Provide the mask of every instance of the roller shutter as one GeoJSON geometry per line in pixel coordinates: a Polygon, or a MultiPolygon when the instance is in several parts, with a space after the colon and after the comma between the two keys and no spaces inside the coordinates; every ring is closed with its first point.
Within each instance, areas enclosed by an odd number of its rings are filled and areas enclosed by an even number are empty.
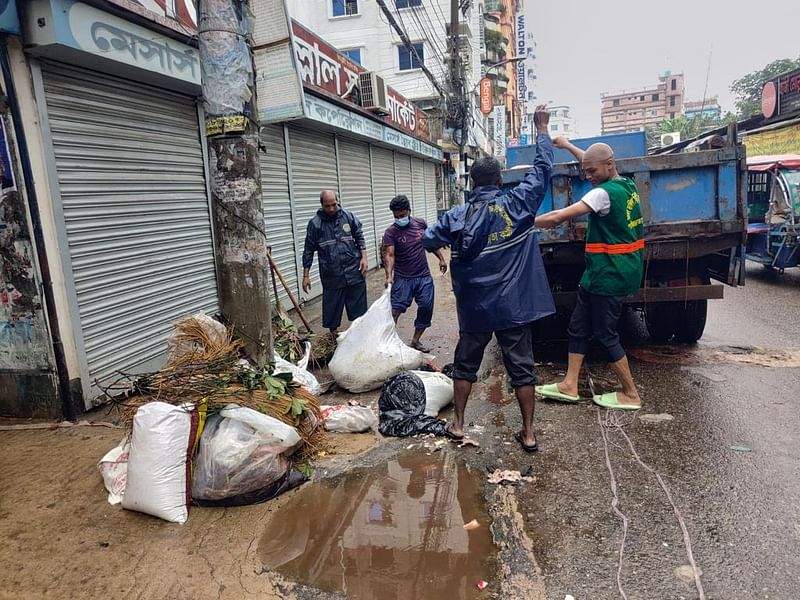
{"type": "Polygon", "coordinates": [[[370,268],[377,266],[376,231],[373,210],[373,200],[370,167],[370,152],[368,144],[349,140],[339,137],[338,142],[338,153],[339,179],[341,188],[340,197],[343,206],[355,214],[361,222],[367,250],[370,268]]]}
{"type": "MultiPolygon", "coordinates": [[[[287,283],[297,298],[299,292],[297,262],[290,193],[284,138],[283,125],[268,125],[261,128],[261,139],[266,150],[260,152],[262,196],[267,241],[271,248],[272,256],[287,283]]],[[[292,308],[288,296],[280,281],[276,281],[279,299],[285,308],[292,308]]]]}
{"type": "Polygon", "coordinates": [[[417,212],[417,207],[414,202],[413,185],[411,173],[411,161],[410,156],[396,152],[394,153],[395,163],[395,177],[397,194],[403,194],[408,197],[412,204],[412,212],[417,212]]]}
{"type": "Polygon", "coordinates": [[[379,250],[382,242],[383,234],[393,221],[393,216],[389,209],[389,203],[396,194],[395,181],[394,160],[393,151],[375,146],[371,146],[373,181],[373,194],[375,206],[375,224],[379,250]]]}
{"type": "Polygon", "coordinates": [[[425,162],[424,166],[425,178],[426,203],[427,211],[427,220],[430,225],[438,219],[438,207],[436,177],[436,165],[430,162],[425,162]]]}
{"type": "Polygon", "coordinates": [[[424,180],[424,164],[422,160],[415,158],[411,158],[412,187],[414,214],[418,217],[425,219],[427,221],[427,214],[426,198],[424,180]]]}
{"type": "Polygon", "coordinates": [[[218,308],[213,246],[202,150],[194,99],[157,88],[54,64],[42,64],[42,77],[64,221],[64,229],[73,276],[84,356],[84,391],[88,404],[99,391],[90,385],[96,380],[103,384],[116,377],[118,371],[136,373],[161,367],[168,336],[176,319],[200,311],[214,313],[218,308]]]}
{"type": "MultiPolygon", "coordinates": [[[[295,242],[297,249],[297,267],[299,276],[302,280],[302,251],[308,222],[316,213],[320,207],[319,196],[322,189],[330,189],[338,192],[338,186],[336,153],[333,135],[315,132],[292,126],[289,130],[289,153],[291,164],[291,176],[295,213],[295,242]]],[[[318,257],[315,253],[311,276],[312,289],[307,298],[313,298],[322,294],[318,268],[318,257]]]]}

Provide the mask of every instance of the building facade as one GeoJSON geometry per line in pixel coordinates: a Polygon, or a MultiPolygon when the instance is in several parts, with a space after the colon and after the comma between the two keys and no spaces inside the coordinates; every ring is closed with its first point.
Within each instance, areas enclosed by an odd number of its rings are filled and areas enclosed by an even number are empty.
{"type": "Polygon", "coordinates": [[[669,72],[659,77],[659,84],[640,89],[623,91],[618,93],[604,93],[601,97],[601,130],[603,134],[636,131],[642,131],[647,127],[657,125],[666,119],[675,119],[683,114],[684,94],[684,78],[682,74],[673,74],[669,72]]]}
{"type": "Polygon", "coordinates": [[[551,102],[548,105],[550,116],[550,136],[554,138],[558,136],[564,136],[572,139],[580,137],[574,117],[573,117],[569,106],[565,105],[557,105],[551,102]]]}
{"type": "MultiPolygon", "coordinates": [[[[120,377],[159,369],[163,364],[173,323],[188,314],[219,312],[205,136],[206,125],[200,98],[200,59],[196,44],[197,18],[193,2],[40,0],[13,3],[14,22],[6,27],[7,10],[0,15],[1,86],[9,101],[1,123],[6,149],[3,165],[4,228],[0,228],[3,328],[0,338],[0,416],[71,416],[95,405],[108,385],[120,377]]],[[[378,238],[392,218],[387,202],[397,193],[408,194],[418,215],[433,219],[442,193],[442,152],[430,139],[427,114],[395,90],[389,90],[390,113],[373,114],[344,97],[359,68],[314,33],[289,20],[282,0],[253,0],[256,29],[276,31],[286,48],[267,43],[256,55],[256,78],[262,122],[262,192],[266,234],[274,257],[294,295],[308,300],[322,293],[315,269],[311,294],[303,296],[300,289],[302,244],[307,223],[318,207],[320,189],[333,189],[363,222],[371,266],[379,264],[378,238]],[[285,50],[281,60],[264,60],[276,50],[285,50]],[[270,109],[261,111],[262,95],[270,109]]]]}
{"type": "Polygon", "coordinates": [[[701,117],[709,121],[715,122],[720,120],[722,112],[718,101],[718,97],[714,96],[703,100],[695,101],[686,101],[684,104],[684,113],[687,120],[701,117]]]}

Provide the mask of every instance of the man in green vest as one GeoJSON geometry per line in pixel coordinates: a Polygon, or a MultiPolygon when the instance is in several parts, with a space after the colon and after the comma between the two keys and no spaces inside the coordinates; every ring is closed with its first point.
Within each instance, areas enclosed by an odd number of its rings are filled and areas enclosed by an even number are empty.
{"type": "Polygon", "coordinates": [[[593,187],[581,200],[563,209],[552,211],[535,218],[535,226],[542,228],[552,228],[583,215],[588,215],[585,252],[586,268],[579,284],[577,303],[568,328],[569,345],[568,370],[563,381],[536,387],[536,392],[546,398],[568,402],[578,402],[578,379],[591,336],[607,350],[611,366],[622,386],[622,391],[595,395],[592,401],[601,406],[614,409],[633,410],[641,409],[641,400],[633,380],[626,355],[620,343],[617,327],[623,310],[624,297],[639,290],[642,281],[644,251],[643,222],[638,191],[633,181],[618,175],[612,149],[606,144],[593,144],[584,152],[562,137],[553,140],[556,147],[567,149],[580,161],[584,174],[593,187]]]}

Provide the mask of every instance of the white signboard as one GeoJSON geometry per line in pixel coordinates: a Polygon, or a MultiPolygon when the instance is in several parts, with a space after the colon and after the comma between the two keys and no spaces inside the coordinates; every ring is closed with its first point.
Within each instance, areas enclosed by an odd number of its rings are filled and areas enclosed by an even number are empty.
{"type": "Polygon", "coordinates": [[[498,105],[493,108],[494,135],[493,139],[494,143],[494,153],[495,157],[500,158],[505,157],[506,153],[505,143],[506,135],[506,130],[505,105],[498,105]]]}

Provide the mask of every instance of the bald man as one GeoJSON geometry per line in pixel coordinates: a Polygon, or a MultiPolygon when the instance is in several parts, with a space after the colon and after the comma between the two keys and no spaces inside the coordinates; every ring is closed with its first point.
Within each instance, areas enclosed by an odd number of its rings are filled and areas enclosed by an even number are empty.
{"type": "Polygon", "coordinates": [[[319,256],[319,270],[323,293],[322,325],[334,334],[338,332],[345,306],[350,322],[367,312],[367,299],[365,275],[368,268],[366,248],[361,222],[354,214],[340,206],[336,193],[331,190],[323,190],[320,194],[321,207],[308,223],[303,255],[303,291],[309,294],[311,287],[310,271],[315,251],[319,256]]]}
{"type": "Polygon", "coordinates": [[[643,223],[638,192],[634,182],[618,175],[612,149],[606,144],[593,144],[584,152],[562,137],[553,140],[556,147],[567,149],[580,161],[583,172],[593,187],[581,200],[563,209],[552,211],[535,218],[535,226],[542,228],[551,228],[584,215],[588,215],[585,252],[586,268],[579,284],[577,304],[571,318],[568,330],[569,342],[568,371],[563,381],[536,387],[536,391],[545,398],[567,402],[578,402],[578,380],[590,337],[604,347],[611,366],[622,387],[621,391],[595,395],[592,401],[601,406],[612,409],[633,410],[641,409],[641,399],[633,380],[626,355],[620,343],[617,326],[623,310],[624,297],[638,291],[642,282],[644,250],[643,223]]]}

